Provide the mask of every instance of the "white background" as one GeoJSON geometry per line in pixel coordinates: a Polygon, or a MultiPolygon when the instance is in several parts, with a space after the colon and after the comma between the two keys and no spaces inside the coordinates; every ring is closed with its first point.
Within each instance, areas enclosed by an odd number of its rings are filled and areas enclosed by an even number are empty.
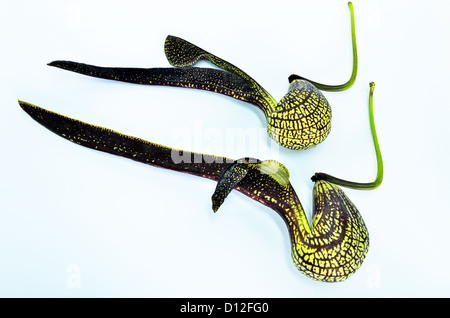
{"type": "Polygon", "coordinates": [[[339,84],[349,78],[352,63],[349,10],[345,1],[39,1],[2,0],[0,4],[0,146],[0,296],[51,297],[413,297],[450,296],[450,252],[448,243],[450,218],[448,198],[449,128],[450,21],[446,18],[450,8],[448,1],[354,1],[359,59],[358,80],[349,91],[325,94],[333,108],[332,130],[328,139],[316,148],[301,153],[273,147],[266,136],[264,115],[256,107],[218,94],[179,88],[141,86],[92,78],[46,66],[51,60],[64,59],[105,66],[169,67],[162,48],[167,34],[177,35],[237,65],[251,75],[278,100],[288,91],[288,75],[295,73],[324,83],[339,84]],[[385,165],[385,182],[375,191],[344,190],[361,211],[370,232],[371,246],[363,266],[344,283],[326,284],[311,280],[297,270],[291,260],[289,239],[285,224],[275,212],[234,191],[216,214],[212,213],[210,198],[216,185],[213,181],[149,166],[84,148],[58,137],[33,121],[16,103],[20,99],[81,120],[172,147],[237,158],[248,156],[282,161],[290,171],[292,182],[310,219],[312,208],[312,182],[308,179],[318,170],[363,183],[374,179],[377,170],[368,121],[367,104],[370,82],[375,81],[374,114],[385,165]],[[247,130],[258,133],[258,140],[242,147],[233,143],[232,135],[247,130]]]}

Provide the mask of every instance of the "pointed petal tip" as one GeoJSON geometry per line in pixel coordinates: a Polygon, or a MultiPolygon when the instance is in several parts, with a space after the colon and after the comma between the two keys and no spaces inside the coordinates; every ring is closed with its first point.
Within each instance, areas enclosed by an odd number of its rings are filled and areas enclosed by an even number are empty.
{"type": "Polygon", "coordinates": [[[212,199],[212,209],[214,213],[216,213],[220,207],[222,203],[223,202],[218,202],[214,196],[212,199]]]}
{"type": "Polygon", "coordinates": [[[20,107],[26,111],[26,109],[30,108],[32,105],[19,99],[18,98],[18,102],[20,106],[20,107]]]}
{"type": "Polygon", "coordinates": [[[69,65],[76,64],[75,62],[63,60],[55,60],[48,63],[47,62],[47,66],[50,66],[59,68],[63,68],[63,69],[69,65]]]}
{"type": "Polygon", "coordinates": [[[34,118],[36,117],[35,113],[40,111],[40,112],[44,111],[44,110],[37,106],[33,104],[23,101],[19,99],[18,101],[19,105],[22,109],[24,111],[29,115],[34,118]]]}

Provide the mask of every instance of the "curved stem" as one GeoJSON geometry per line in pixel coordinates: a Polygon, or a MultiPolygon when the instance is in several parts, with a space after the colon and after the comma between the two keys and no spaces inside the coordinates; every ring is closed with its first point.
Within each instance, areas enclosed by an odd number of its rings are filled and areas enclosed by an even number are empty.
{"type": "Polygon", "coordinates": [[[336,178],[327,174],[323,173],[317,173],[311,178],[314,182],[319,180],[323,180],[328,181],[335,184],[350,188],[357,189],[375,189],[382,183],[384,171],[382,157],[377,136],[376,131],[373,113],[373,92],[375,88],[375,83],[370,83],[369,108],[370,126],[377,159],[377,174],[376,178],[373,182],[367,183],[358,183],[336,178]]]}
{"type": "Polygon", "coordinates": [[[326,91],[343,91],[349,89],[354,83],[356,79],[358,66],[357,46],[356,44],[355,25],[353,5],[350,1],[348,4],[350,10],[351,16],[351,31],[352,39],[353,61],[353,68],[351,76],[349,80],[345,84],[339,85],[327,85],[315,82],[300,76],[294,74],[289,77],[290,84],[293,80],[299,79],[306,80],[311,83],[319,89],[326,91]]]}

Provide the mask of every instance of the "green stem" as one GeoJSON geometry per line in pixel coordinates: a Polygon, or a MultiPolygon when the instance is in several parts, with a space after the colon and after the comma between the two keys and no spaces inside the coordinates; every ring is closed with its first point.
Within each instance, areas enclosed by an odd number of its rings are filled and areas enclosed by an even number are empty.
{"type": "Polygon", "coordinates": [[[358,61],[356,40],[355,29],[355,23],[353,6],[350,1],[348,4],[350,10],[351,16],[351,31],[352,39],[353,61],[353,68],[351,76],[349,80],[345,84],[339,85],[327,85],[315,82],[300,76],[292,74],[289,79],[290,84],[293,80],[298,79],[306,80],[321,90],[328,91],[343,91],[349,89],[354,83],[356,79],[358,66],[358,61]]]}
{"type": "Polygon", "coordinates": [[[376,154],[377,162],[377,174],[376,178],[373,182],[369,183],[359,183],[348,181],[334,177],[324,173],[317,173],[311,178],[314,182],[319,180],[323,180],[328,181],[335,184],[350,188],[357,189],[375,189],[382,183],[384,171],[382,157],[377,136],[376,131],[373,112],[373,92],[375,88],[375,83],[370,83],[369,108],[369,112],[371,131],[376,154]]]}

